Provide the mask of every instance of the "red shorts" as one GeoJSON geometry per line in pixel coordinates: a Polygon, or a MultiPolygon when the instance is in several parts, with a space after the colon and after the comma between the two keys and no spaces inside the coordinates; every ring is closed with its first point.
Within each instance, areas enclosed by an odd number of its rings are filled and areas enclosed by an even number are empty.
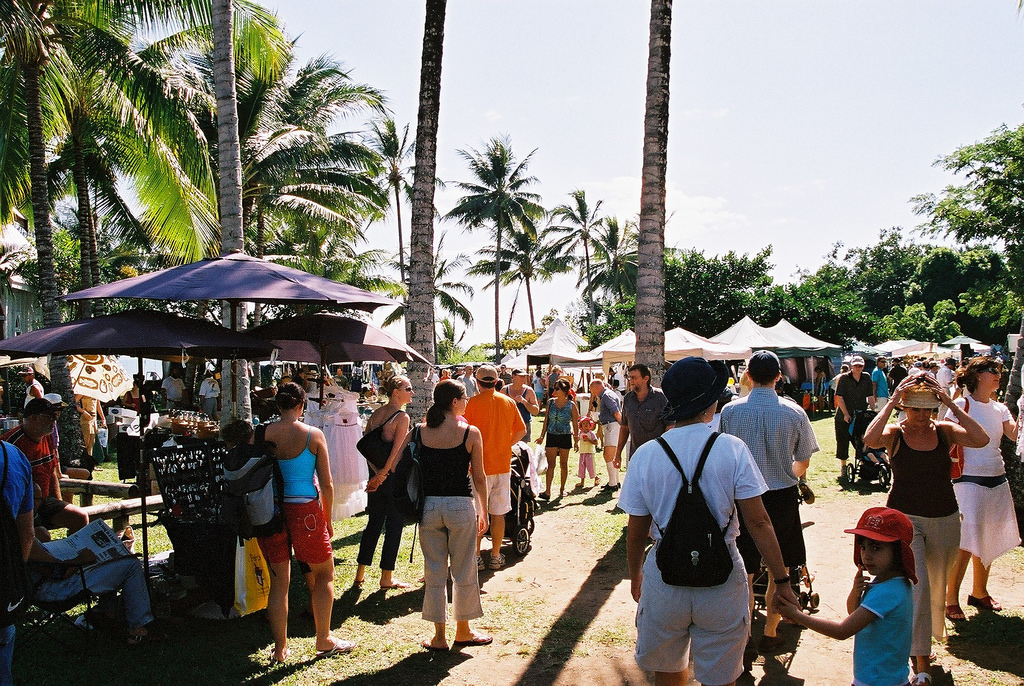
{"type": "Polygon", "coordinates": [[[297,560],[310,564],[320,564],[332,558],[333,550],[323,513],[320,499],[298,504],[284,503],[285,530],[269,537],[258,538],[258,542],[265,558],[271,565],[289,561],[293,548],[297,560]]]}

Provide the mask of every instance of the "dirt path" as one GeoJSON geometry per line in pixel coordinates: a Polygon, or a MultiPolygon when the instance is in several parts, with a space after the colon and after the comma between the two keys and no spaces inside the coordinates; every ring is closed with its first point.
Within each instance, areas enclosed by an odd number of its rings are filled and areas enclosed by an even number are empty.
{"type": "MultiPolygon", "coordinates": [[[[532,552],[500,571],[482,573],[485,614],[479,626],[496,634],[495,644],[450,667],[444,684],[503,684],[558,685],[645,684],[650,682],[633,660],[635,607],[625,575],[624,533],[611,532],[612,545],[594,544],[594,529],[611,522],[621,531],[623,517],[612,518],[615,500],[604,494],[570,498],[565,506],[549,508],[538,516],[532,552]]],[[[854,570],[852,559],[852,538],[841,531],[855,524],[864,508],[885,503],[883,492],[856,496],[848,495],[802,508],[803,518],[816,523],[805,531],[814,590],[821,597],[820,612],[825,617],[841,619],[854,570]]],[[[986,646],[954,638],[948,647],[936,645],[940,668],[934,670],[935,684],[1024,684],[1024,622],[1019,614],[976,619],[968,608],[969,624],[994,620],[993,635],[1004,634],[1008,647],[986,646]]],[[[853,640],[838,642],[784,623],[779,632],[789,640],[784,653],[758,660],[752,672],[741,677],[739,684],[782,685],[851,683],[853,640]]],[[[1024,589],[1016,581],[1020,565],[1004,561],[996,564],[990,586],[1009,609],[1024,605],[1024,589]]],[[[763,623],[756,622],[755,636],[763,623]]]]}

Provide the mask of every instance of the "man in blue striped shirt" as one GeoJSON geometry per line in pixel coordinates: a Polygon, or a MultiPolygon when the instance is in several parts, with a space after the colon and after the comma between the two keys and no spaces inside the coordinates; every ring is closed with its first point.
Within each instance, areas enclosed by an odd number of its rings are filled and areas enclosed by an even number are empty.
{"type": "MultiPolygon", "coordinates": [[[[777,395],[774,388],[781,375],[779,358],[770,351],[760,350],[752,354],[745,371],[753,385],[750,394],[726,405],[721,414],[721,432],[736,436],[746,443],[769,489],[762,497],[781,549],[785,565],[789,568],[802,566],[807,561],[799,511],[799,480],[806,472],[811,455],[819,449],[810,421],[803,409],[793,401],[777,395]]],[[[740,517],[741,530],[737,543],[746,568],[751,589],[751,612],[753,608],[753,579],[760,566],[761,557],[740,517]]],[[[763,636],[758,646],[758,652],[764,654],[776,652],[784,645],[784,640],[776,634],[781,617],[769,607],[763,636]]],[[[770,577],[767,598],[774,594],[774,581],[770,577]]]]}

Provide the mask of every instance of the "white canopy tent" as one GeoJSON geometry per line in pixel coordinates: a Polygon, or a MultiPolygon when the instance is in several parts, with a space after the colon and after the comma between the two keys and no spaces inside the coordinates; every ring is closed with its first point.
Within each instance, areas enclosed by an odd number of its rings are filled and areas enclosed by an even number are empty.
{"type": "MultiPolygon", "coordinates": [[[[676,328],[665,332],[665,357],[667,361],[674,361],[690,356],[703,357],[707,359],[727,360],[746,359],[751,355],[750,346],[728,345],[698,335],[680,328],[676,328]]],[[[605,367],[617,362],[628,362],[634,360],[636,352],[636,337],[634,332],[628,330],[612,341],[619,341],[613,346],[605,347],[600,353],[601,359],[605,367]]],[[[595,349],[592,354],[599,350],[595,349]]]]}
{"type": "Polygon", "coordinates": [[[873,346],[877,349],[884,352],[892,357],[901,357],[919,355],[937,355],[939,356],[953,354],[954,349],[941,346],[933,342],[924,342],[913,340],[892,340],[873,346]]]}
{"type": "Polygon", "coordinates": [[[754,350],[764,349],[774,351],[780,358],[825,356],[836,357],[843,353],[840,345],[820,340],[802,331],[783,318],[773,327],[761,327],[749,317],[745,317],[730,328],[714,337],[713,340],[734,345],[744,345],[754,350]]]}

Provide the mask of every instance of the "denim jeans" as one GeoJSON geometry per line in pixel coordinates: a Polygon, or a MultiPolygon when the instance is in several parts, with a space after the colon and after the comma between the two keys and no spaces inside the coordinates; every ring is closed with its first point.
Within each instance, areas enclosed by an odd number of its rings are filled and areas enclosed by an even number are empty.
{"type": "Polygon", "coordinates": [[[379,488],[367,495],[367,507],[368,521],[361,538],[356,564],[368,566],[372,564],[374,552],[382,530],[384,531],[384,542],[380,560],[380,569],[394,571],[404,525],[404,517],[395,504],[393,496],[394,478],[387,478],[379,488]]]}
{"type": "MultiPolygon", "coordinates": [[[[142,564],[135,557],[125,557],[85,567],[85,582],[90,591],[98,595],[113,594],[120,590],[127,624],[132,630],[146,625],[154,620],[151,610],[142,564]]],[[[42,600],[55,601],[69,598],[82,591],[82,577],[76,573],[66,579],[47,581],[40,584],[35,596],[42,600]]]]}
{"type": "Polygon", "coordinates": [[[13,680],[11,672],[11,667],[13,655],[15,632],[15,626],[11,625],[4,628],[0,628],[0,686],[13,686],[13,680]]]}

